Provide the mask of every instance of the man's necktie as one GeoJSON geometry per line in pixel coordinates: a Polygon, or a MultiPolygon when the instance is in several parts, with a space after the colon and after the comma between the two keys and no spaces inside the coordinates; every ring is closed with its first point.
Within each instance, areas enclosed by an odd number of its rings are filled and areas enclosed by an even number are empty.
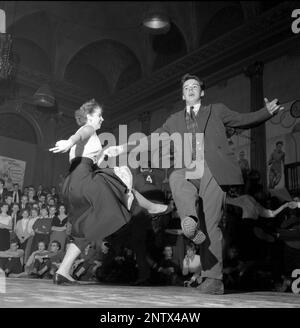
{"type": "Polygon", "coordinates": [[[197,124],[195,115],[194,110],[194,106],[191,106],[190,109],[190,116],[193,123],[192,141],[192,159],[193,161],[196,160],[196,128],[197,124]]]}

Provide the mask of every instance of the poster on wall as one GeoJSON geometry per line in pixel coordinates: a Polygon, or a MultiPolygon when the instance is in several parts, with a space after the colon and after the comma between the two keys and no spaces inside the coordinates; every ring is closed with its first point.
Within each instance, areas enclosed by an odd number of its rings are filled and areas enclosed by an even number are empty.
{"type": "Polygon", "coordinates": [[[0,156],[0,178],[2,178],[5,182],[5,187],[10,190],[12,188],[12,184],[14,183],[18,183],[21,189],[23,188],[24,178],[25,174],[26,162],[8,157],[0,156]]]}

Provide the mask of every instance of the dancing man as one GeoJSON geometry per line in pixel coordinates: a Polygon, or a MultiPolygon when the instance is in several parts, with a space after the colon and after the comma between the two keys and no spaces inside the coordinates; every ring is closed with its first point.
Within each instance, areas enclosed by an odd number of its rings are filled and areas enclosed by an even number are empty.
{"type": "MultiPolygon", "coordinates": [[[[200,293],[217,294],[224,294],[224,287],[222,278],[222,234],[218,225],[222,215],[222,208],[225,196],[221,186],[228,185],[243,184],[243,178],[237,160],[231,156],[226,137],[226,127],[239,128],[248,128],[259,125],[269,119],[277,112],[283,109],[278,103],[277,98],[270,102],[265,97],[265,107],[258,111],[242,114],[231,110],[221,103],[206,105],[202,103],[205,88],[204,82],[194,75],[186,74],[182,79],[182,97],[186,105],[183,109],[170,116],[162,126],[154,132],[161,134],[164,133],[164,139],[170,139],[173,133],[179,133],[184,141],[184,133],[192,134],[190,145],[184,144],[185,149],[183,153],[181,146],[174,143],[174,155],[175,159],[190,151],[191,162],[187,164],[185,160],[181,161],[187,165],[183,168],[175,168],[169,178],[170,188],[181,220],[182,232],[196,244],[201,244],[200,252],[203,269],[203,281],[199,287],[200,293]],[[197,133],[204,133],[204,172],[198,169],[198,177],[194,174],[193,178],[189,179],[187,173],[195,163],[197,151],[202,147],[201,142],[197,141],[197,133]]],[[[135,142],[122,145],[109,147],[103,152],[110,157],[126,152],[134,151],[135,142]]],[[[151,136],[142,139],[138,148],[139,152],[145,151],[148,144],[151,144],[151,136]]],[[[151,147],[151,151],[156,150],[151,147]]]]}

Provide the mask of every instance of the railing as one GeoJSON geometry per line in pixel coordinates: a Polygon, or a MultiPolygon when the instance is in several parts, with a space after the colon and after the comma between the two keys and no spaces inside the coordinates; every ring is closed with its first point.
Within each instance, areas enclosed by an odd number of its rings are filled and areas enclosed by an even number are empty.
{"type": "Polygon", "coordinates": [[[292,196],[299,196],[300,194],[300,161],[295,163],[285,165],[284,171],[285,177],[285,181],[286,187],[292,196]]]}

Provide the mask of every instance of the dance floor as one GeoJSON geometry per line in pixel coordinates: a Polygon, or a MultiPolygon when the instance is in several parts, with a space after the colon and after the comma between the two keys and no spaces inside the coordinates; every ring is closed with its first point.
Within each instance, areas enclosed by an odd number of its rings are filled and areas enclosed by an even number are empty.
{"type": "Polygon", "coordinates": [[[8,278],[6,281],[6,289],[5,293],[0,293],[0,308],[7,308],[13,307],[24,308],[75,308],[73,307],[105,308],[109,307],[114,308],[159,308],[174,307],[178,308],[185,307],[196,308],[207,307],[211,308],[216,307],[222,308],[226,307],[243,308],[300,308],[300,295],[288,293],[260,292],[232,293],[227,293],[224,295],[204,295],[199,293],[196,289],[180,287],[140,287],[108,285],[102,285],[94,283],[85,283],[75,286],[56,286],[49,280],[44,280],[8,278]]]}

